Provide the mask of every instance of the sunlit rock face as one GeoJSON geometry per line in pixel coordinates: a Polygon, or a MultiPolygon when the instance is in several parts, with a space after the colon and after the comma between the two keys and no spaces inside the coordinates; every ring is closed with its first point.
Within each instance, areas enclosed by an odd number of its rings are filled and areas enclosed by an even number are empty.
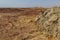
{"type": "MultiPolygon", "coordinates": [[[[42,10],[34,9],[34,11],[31,9],[30,8],[28,12],[28,9],[24,10],[25,9],[20,10],[19,8],[20,12],[21,13],[17,12],[19,13],[15,12],[14,13],[12,12],[9,13],[9,10],[6,14],[5,9],[3,13],[1,11],[0,16],[0,40],[60,40],[60,10],[59,12],[60,8],[54,7],[56,8],[48,8],[44,11],[43,12],[41,11],[42,10]],[[31,10],[32,10],[32,11],[31,12],[31,10]],[[37,10],[37,11],[36,12],[36,10],[37,10]],[[4,12],[5,12],[5,13],[4,14],[4,12]],[[22,15],[22,13],[23,13],[23,14],[22,15]]],[[[12,10],[12,9],[11,8],[11,10],[12,10]]]]}
{"type": "Polygon", "coordinates": [[[43,36],[47,38],[47,40],[60,40],[60,10],[59,12],[60,9],[58,8],[51,8],[47,9],[44,13],[45,14],[40,14],[40,16],[38,16],[37,26],[38,25],[39,26],[39,30],[42,34],[43,36]]]}

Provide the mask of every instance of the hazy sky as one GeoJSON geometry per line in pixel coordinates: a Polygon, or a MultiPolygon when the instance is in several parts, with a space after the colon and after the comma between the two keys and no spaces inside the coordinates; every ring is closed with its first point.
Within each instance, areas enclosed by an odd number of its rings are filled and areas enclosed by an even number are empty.
{"type": "Polygon", "coordinates": [[[60,6],[60,0],[0,0],[0,7],[38,7],[36,6],[40,7],[44,7],[55,6],[57,5],[60,6]]]}

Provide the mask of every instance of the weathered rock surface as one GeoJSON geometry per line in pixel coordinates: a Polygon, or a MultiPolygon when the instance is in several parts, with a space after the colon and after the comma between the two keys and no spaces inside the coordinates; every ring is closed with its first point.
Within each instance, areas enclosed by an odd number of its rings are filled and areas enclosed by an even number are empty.
{"type": "Polygon", "coordinates": [[[60,8],[49,8],[51,9],[47,9],[44,13],[45,14],[39,14],[41,15],[36,18],[38,18],[37,23],[37,24],[39,27],[40,32],[44,33],[42,35],[46,37],[47,40],[60,40],[60,8]]]}
{"type": "MultiPolygon", "coordinates": [[[[24,10],[24,9],[16,9],[16,10],[19,10],[20,12],[15,12],[15,11],[12,12],[11,11],[5,12],[5,9],[4,9],[4,12],[0,12],[0,40],[60,40],[60,11],[59,11],[60,9],[59,8],[49,8],[50,9],[44,10],[44,11],[38,9],[34,9],[31,11],[31,9],[28,10],[28,9],[26,9],[24,10]],[[22,13],[24,13],[22,14],[22,13]],[[22,10],[22,11],[21,11],[22,10]],[[38,11],[37,10],[38,10],[38,11]],[[14,12],[14,13],[13,13],[14,12]]],[[[13,10],[15,10],[14,8],[13,10]]],[[[2,9],[3,10],[3,9],[2,9]]],[[[12,9],[11,10],[12,10],[12,9]]]]}
{"type": "Polygon", "coordinates": [[[9,9],[2,8],[4,9],[0,9],[0,40],[29,40],[35,37],[41,33],[39,31],[38,33],[38,28],[35,22],[35,19],[37,15],[39,15],[40,12],[44,12],[40,9],[38,7],[37,9],[33,8],[27,8],[23,9],[25,8],[17,9],[13,9],[15,8],[11,9],[7,8],[9,9]]]}

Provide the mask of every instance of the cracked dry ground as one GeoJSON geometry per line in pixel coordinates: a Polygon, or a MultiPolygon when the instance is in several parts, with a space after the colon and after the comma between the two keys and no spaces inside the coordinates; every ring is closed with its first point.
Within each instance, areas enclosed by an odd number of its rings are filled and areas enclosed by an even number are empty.
{"type": "Polygon", "coordinates": [[[38,28],[35,22],[36,16],[38,15],[20,15],[17,13],[18,14],[5,13],[0,13],[0,40],[33,40],[33,38],[37,37],[35,36],[40,37],[37,35],[40,35],[40,31],[39,33],[38,28]]]}

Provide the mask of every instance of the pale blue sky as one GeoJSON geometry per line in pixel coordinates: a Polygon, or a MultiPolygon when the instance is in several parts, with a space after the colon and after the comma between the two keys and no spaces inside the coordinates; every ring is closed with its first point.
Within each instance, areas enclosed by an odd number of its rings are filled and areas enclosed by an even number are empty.
{"type": "Polygon", "coordinates": [[[60,0],[0,0],[0,7],[47,7],[56,6],[60,6],[60,0]]]}

